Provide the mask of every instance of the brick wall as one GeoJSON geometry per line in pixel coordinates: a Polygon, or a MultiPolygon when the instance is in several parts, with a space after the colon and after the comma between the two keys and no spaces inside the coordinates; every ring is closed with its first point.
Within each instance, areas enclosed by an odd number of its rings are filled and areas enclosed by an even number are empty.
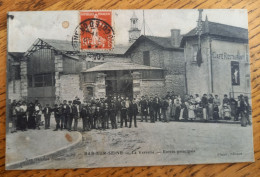
{"type": "Polygon", "coordinates": [[[164,50],[162,53],[163,55],[161,59],[165,60],[164,61],[164,64],[163,69],[164,69],[167,71],[164,73],[169,74],[178,74],[176,75],[183,74],[184,76],[185,72],[185,65],[184,52],[182,51],[170,51],[164,50]]]}
{"type": "Polygon", "coordinates": [[[164,80],[142,80],[140,83],[140,95],[142,96],[146,95],[151,96],[155,96],[153,95],[158,94],[158,96],[165,96],[166,92],[165,91],[165,84],[164,80]]]}
{"type": "Polygon", "coordinates": [[[25,99],[26,99],[28,95],[28,87],[27,72],[27,62],[25,61],[21,61],[21,66],[20,64],[21,72],[21,97],[25,99]]]}
{"type": "Polygon", "coordinates": [[[162,67],[163,65],[163,60],[159,59],[162,58],[162,50],[160,49],[156,46],[147,42],[143,41],[131,52],[130,57],[132,61],[132,62],[143,65],[143,52],[146,51],[150,51],[150,66],[157,67],[162,67]]]}
{"type": "Polygon", "coordinates": [[[176,75],[178,74],[173,75],[174,74],[170,75],[166,75],[165,78],[165,93],[168,92],[174,91],[174,93],[178,95],[183,96],[187,93],[184,92],[186,92],[185,81],[185,76],[182,74],[176,75]]]}
{"type": "Polygon", "coordinates": [[[186,90],[185,81],[185,66],[184,51],[173,51],[165,50],[153,44],[144,41],[139,44],[130,54],[131,59],[134,63],[143,64],[143,51],[150,51],[150,65],[154,67],[159,67],[164,69],[165,76],[165,80],[150,80],[142,81],[141,88],[141,95],[148,94],[153,94],[157,93],[157,94],[165,97],[166,91],[173,91],[177,94],[184,95],[186,90]]]}
{"type": "Polygon", "coordinates": [[[83,100],[83,92],[80,88],[80,76],[77,74],[61,75],[60,73],[60,101],[65,100],[74,100],[75,96],[77,96],[79,97],[82,102],[83,100]]]}

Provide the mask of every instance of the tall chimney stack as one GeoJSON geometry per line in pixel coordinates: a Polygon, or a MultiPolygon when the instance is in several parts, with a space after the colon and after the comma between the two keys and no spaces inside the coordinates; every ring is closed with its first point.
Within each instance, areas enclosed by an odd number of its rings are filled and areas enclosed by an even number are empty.
{"type": "Polygon", "coordinates": [[[171,29],[171,45],[174,47],[179,47],[180,43],[180,29],[171,29]]]}

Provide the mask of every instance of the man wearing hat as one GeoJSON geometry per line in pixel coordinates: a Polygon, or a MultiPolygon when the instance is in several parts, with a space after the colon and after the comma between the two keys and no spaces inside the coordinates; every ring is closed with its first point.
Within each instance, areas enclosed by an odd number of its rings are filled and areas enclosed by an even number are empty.
{"type": "Polygon", "coordinates": [[[69,108],[67,104],[67,100],[64,100],[62,105],[62,109],[61,122],[61,131],[64,127],[64,129],[67,129],[68,116],[69,108]]]}
{"type": "Polygon", "coordinates": [[[154,108],[155,114],[154,112],[155,118],[154,116],[155,120],[156,121],[157,121],[157,117],[158,117],[160,122],[161,120],[161,112],[160,114],[161,108],[161,101],[157,94],[156,93],[154,100],[154,108]]]}
{"type": "Polygon", "coordinates": [[[16,108],[15,110],[16,106],[16,103],[17,105],[16,100],[12,100],[14,101],[10,104],[10,109],[9,107],[10,111],[10,115],[12,122],[12,128],[11,133],[16,132],[17,119],[16,108]]]}
{"type": "Polygon", "coordinates": [[[49,129],[50,127],[50,121],[51,111],[52,111],[49,105],[50,104],[46,104],[46,106],[43,110],[43,114],[45,119],[45,129],[49,129]]]}
{"type": "Polygon", "coordinates": [[[146,123],[147,121],[148,107],[148,103],[144,96],[142,96],[140,102],[139,101],[139,105],[141,108],[141,122],[143,122],[143,115],[145,118],[146,123]]]}
{"type": "Polygon", "coordinates": [[[89,113],[87,108],[87,104],[85,100],[81,108],[80,115],[82,119],[83,128],[83,132],[88,130],[87,122],[88,116],[89,118],[89,113]]]}
{"type": "Polygon", "coordinates": [[[90,108],[89,121],[90,128],[93,129],[95,128],[94,123],[94,122],[96,118],[96,105],[97,104],[93,103],[90,108]]]}
{"type": "Polygon", "coordinates": [[[137,127],[136,117],[138,113],[138,107],[136,101],[135,97],[133,101],[131,99],[129,107],[129,111],[128,116],[129,114],[129,119],[130,123],[129,128],[131,128],[132,124],[132,118],[134,118],[134,126],[137,127]]]}
{"type": "Polygon", "coordinates": [[[155,105],[154,102],[155,104],[153,97],[150,97],[150,99],[148,102],[149,115],[150,117],[150,122],[153,123],[155,122],[154,117],[154,109],[155,105]]]}
{"type": "MultiPolygon", "coordinates": [[[[79,105],[77,105],[77,102],[73,102],[72,111],[72,117],[74,121],[74,123],[73,130],[76,131],[77,131],[78,122],[79,114],[79,105]]],[[[72,120],[70,126],[71,129],[72,124],[72,120]]],[[[69,132],[71,130],[70,128],[69,132]]]]}
{"type": "Polygon", "coordinates": [[[67,122],[67,128],[70,132],[71,131],[73,118],[73,108],[72,101],[67,102],[69,103],[68,106],[67,119],[68,119],[67,122]]]}
{"type": "MultiPolygon", "coordinates": [[[[61,115],[61,107],[58,107],[58,104],[55,104],[54,106],[53,113],[54,111],[54,116],[56,124],[56,129],[55,127],[54,131],[57,131],[60,127],[61,129],[60,124],[61,117],[60,119],[61,115]]],[[[62,106],[61,104],[60,106],[62,106]]]]}
{"type": "Polygon", "coordinates": [[[116,116],[116,107],[113,99],[112,99],[110,104],[109,107],[109,115],[111,122],[112,129],[117,129],[116,116]]]}

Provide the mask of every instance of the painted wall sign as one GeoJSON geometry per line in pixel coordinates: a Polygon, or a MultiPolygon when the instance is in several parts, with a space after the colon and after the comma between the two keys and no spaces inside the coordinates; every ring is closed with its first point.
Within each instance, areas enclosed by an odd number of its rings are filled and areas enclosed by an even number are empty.
{"type": "Polygon", "coordinates": [[[221,53],[212,52],[212,58],[215,59],[231,60],[242,60],[246,57],[244,55],[240,55],[239,52],[237,55],[229,54],[225,52],[221,53]]]}

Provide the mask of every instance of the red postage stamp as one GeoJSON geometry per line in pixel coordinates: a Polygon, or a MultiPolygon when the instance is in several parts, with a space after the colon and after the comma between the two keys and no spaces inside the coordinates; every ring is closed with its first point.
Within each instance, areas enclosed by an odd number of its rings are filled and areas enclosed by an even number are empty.
{"type": "Polygon", "coordinates": [[[103,49],[108,49],[108,50],[113,48],[113,42],[114,32],[112,28],[112,11],[84,11],[80,12],[80,23],[78,27],[79,29],[80,36],[79,40],[80,44],[80,50],[84,50],[103,49]]]}

